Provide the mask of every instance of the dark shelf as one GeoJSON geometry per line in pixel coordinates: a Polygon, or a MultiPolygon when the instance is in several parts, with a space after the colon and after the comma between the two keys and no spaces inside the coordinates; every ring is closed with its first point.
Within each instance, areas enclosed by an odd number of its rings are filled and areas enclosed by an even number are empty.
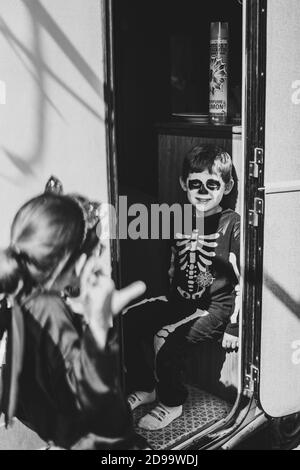
{"type": "Polygon", "coordinates": [[[220,137],[229,137],[232,135],[232,131],[233,127],[240,127],[240,124],[236,123],[229,124],[223,125],[213,125],[209,123],[205,123],[189,122],[176,120],[162,123],[157,123],[155,127],[160,134],[183,135],[199,136],[206,135],[220,137]]]}

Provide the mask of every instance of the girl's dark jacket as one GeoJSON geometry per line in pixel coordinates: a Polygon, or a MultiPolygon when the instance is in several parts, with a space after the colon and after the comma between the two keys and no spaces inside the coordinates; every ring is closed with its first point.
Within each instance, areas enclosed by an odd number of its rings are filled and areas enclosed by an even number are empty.
{"type": "Polygon", "coordinates": [[[144,443],[134,433],[130,409],[120,389],[119,375],[118,345],[113,334],[104,350],[98,346],[88,326],[81,331],[75,325],[73,314],[62,297],[57,292],[37,292],[10,309],[3,307],[0,312],[0,339],[4,330],[8,330],[7,355],[6,365],[2,371],[2,387],[0,383],[1,410],[9,419],[12,413],[46,441],[67,449],[128,449],[143,447],[144,443]]]}

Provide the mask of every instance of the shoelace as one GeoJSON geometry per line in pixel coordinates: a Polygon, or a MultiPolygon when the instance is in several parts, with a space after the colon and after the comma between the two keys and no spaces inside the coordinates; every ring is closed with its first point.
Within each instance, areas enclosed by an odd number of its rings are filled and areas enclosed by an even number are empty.
{"type": "Polygon", "coordinates": [[[139,396],[135,394],[131,394],[128,398],[128,402],[132,405],[134,405],[137,401],[139,402],[142,400],[138,397],[139,396]]]}
{"type": "Polygon", "coordinates": [[[157,405],[149,414],[160,421],[162,421],[169,413],[170,415],[170,411],[166,409],[163,405],[157,405]]]}

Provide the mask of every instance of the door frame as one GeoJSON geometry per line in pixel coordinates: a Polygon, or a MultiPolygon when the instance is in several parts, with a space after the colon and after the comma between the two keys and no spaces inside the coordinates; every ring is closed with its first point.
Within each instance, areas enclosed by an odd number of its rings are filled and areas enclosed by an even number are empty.
{"type": "MultiPolygon", "coordinates": [[[[102,14],[103,36],[104,70],[104,88],[105,110],[106,149],[107,161],[108,187],[108,198],[109,204],[115,208],[116,214],[118,214],[118,185],[117,162],[117,150],[115,113],[116,109],[116,93],[114,65],[113,14],[113,0],[102,0],[102,14]]],[[[118,237],[110,238],[110,247],[111,261],[112,277],[117,287],[120,287],[120,247],[118,237]]],[[[115,222],[114,233],[118,234],[118,216],[114,221],[110,220],[111,223],[115,222]]]]}
{"type": "MultiPolygon", "coordinates": [[[[207,429],[195,436],[187,443],[183,443],[181,449],[190,444],[197,449],[216,447],[236,433],[257,399],[259,377],[260,353],[261,309],[263,266],[263,228],[264,224],[263,213],[257,214],[257,225],[254,225],[255,208],[254,204],[257,198],[264,200],[263,184],[264,180],[264,170],[263,159],[258,163],[257,176],[253,176],[254,149],[264,149],[265,141],[265,106],[266,84],[266,48],[267,0],[244,0],[244,52],[244,60],[243,109],[244,155],[245,160],[244,183],[244,212],[242,227],[243,246],[242,255],[242,272],[243,284],[242,293],[243,317],[241,328],[242,347],[241,358],[242,391],[228,417],[209,427],[209,431],[213,432],[213,436],[207,437],[207,429]]],[[[107,156],[109,203],[115,207],[118,215],[117,143],[116,138],[116,91],[114,67],[113,0],[102,0],[103,5],[104,55],[107,152],[107,156]]],[[[112,275],[117,287],[120,287],[120,248],[118,239],[110,240],[112,275]]]]}
{"type": "Polygon", "coordinates": [[[266,72],[267,30],[267,0],[246,0],[247,4],[246,11],[246,23],[245,48],[247,52],[245,67],[246,72],[244,122],[243,128],[245,133],[244,144],[245,169],[244,174],[244,185],[245,189],[244,200],[243,235],[244,256],[242,273],[243,283],[243,306],[242,341],[243,348],[242,355],[242,361],[244,366],[243,389],[258,398],[259,373],[260,369],[260,349],[262,304],[264,228],[264,217],[263,212],[264,202],[264,165],[265,131],[266,72]]]}

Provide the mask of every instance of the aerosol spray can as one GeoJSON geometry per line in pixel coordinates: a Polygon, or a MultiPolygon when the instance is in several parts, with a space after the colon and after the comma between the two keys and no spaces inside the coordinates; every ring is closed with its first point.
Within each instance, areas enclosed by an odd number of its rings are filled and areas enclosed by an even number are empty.
{"type": "Polygon", "coordinates": [[[228,100],[228,23],[220,22],[211,22],[210,49],[210,90],[209,109],[210,119],[213,124],[225,124],[227,120],[228,100]]]}

